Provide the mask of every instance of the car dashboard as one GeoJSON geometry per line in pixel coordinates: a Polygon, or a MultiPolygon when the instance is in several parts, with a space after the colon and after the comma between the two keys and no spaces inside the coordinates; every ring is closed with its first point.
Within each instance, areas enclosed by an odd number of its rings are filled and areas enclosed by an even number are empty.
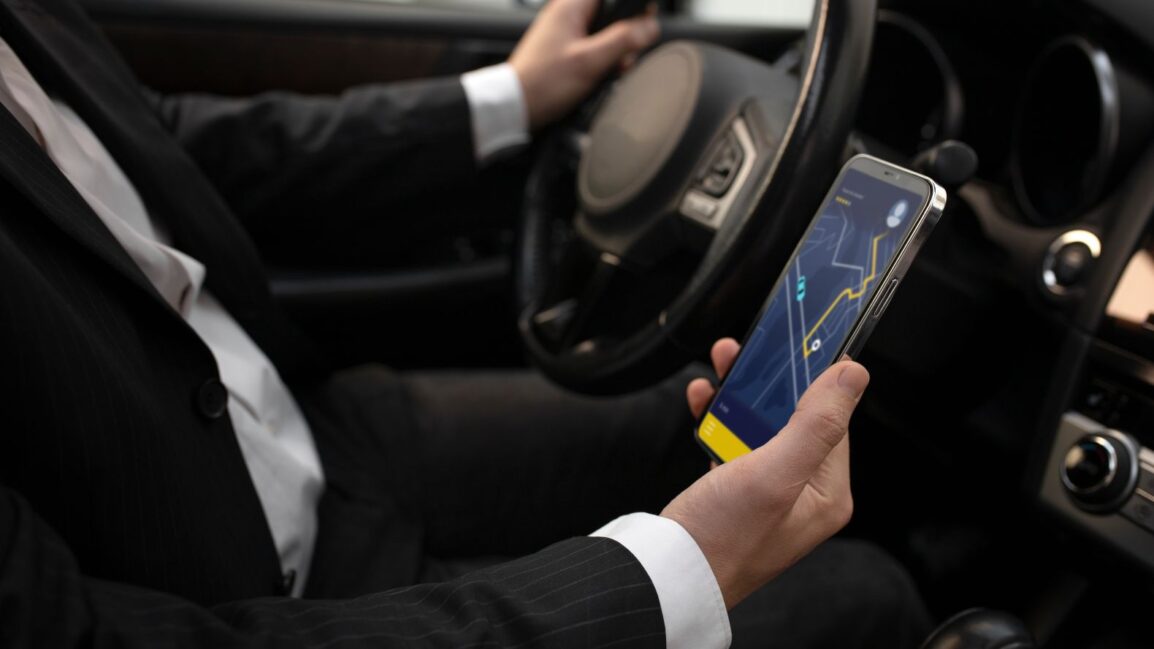
{"type": "Polygon", "coordinates": [[[1044,571],[1041,564],[1076,575],[1083,585],[1118,579],[1148,602],[1154,559],[1154,207],[1154,71],[1149,64],[1154,46],[1154,13],[1146,3],[1098,0],[1083,2],[888,2],[880,13],[871,71],[860,107],[855,148],[905,162],[936,142],[954,138],[972,146],[981,162],[974,178],[953,192],[947,214],[891,306],[863,358],[876,378],[864,407],[863,427],[902,433],[882,461],[899,473],[890,496],[906,500],[903,512],[931,510],[930,520],[947,508],[985,510],[973,516],[1020,540],[988,570],[1028,581],[1044,571]],[[897,466],[913,457],[927,458],[921,467],[897,466]],[[910,484],[921,484],[929,494],[911,494],[910,484]]]}

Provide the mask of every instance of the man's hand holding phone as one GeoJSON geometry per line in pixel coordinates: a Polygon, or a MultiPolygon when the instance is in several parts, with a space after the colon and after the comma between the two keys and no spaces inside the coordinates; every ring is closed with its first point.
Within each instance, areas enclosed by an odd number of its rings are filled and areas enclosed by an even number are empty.
{"type": "MultiPolygon", "coordinates": [[[[847,360],[832,365],[806,390],[788,424],[766,444],[709,472],[677,497],[660,514],[679,523],[697,542],[715,574],[727,607],[731,608],[759,587],[768,582],[847,524],[854,508],[850,488],[848,426],[852,414],[870,379],[863,366],[847,360]]],[[[711,359],[720,378],[730,370],[740,348],[734,339],[723,339],[714,345],[711,359]]],[[[688,386],[687,397],[694,416],[700,418],[713,396],[714,388],[706,379],[697,379],[688,386]]]]}

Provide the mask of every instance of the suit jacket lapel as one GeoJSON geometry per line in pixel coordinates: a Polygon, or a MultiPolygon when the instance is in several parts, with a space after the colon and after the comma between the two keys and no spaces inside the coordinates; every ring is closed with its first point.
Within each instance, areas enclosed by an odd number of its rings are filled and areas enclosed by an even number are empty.
{"type": "MultiPolygon", "coordinates": [[[[132,181],[153,217],[167,225],[178,248],[198,258],[208,268],[208,281],[218,278],[212,291],[250,333],[264,331],[260,308],[271,309],[271,301],[255,249],[221,200],[145,104],[136,81],[101,34],[71,2],[55,0],[0,0],[0,30],[41,85],[69,104],[92,129],[132,181]]],[[[0,173],[18,187],[61,228],[145,290],[188,332],[193,332],[174,309],[167,304],[96,215],[58,169],[7,111],[0,110],[0,173]]],[[[280,572],[271,532],[259,516],[239,521],[238,537],[251,546],[251,559],[271,575],[280,572]]],[[[260,503],[237,446],[235,455],[220,460],[229,464],[223,478],[233,482],[231,489],[250,512],[260,512],[260,503]]]]}
{"type": "Polygon", "coordinates": [[[0,109],[0,175],[17,188],[53,223],[123,275],[132,283],[166,307],[166,303],[140,269],[55,164],[8,111],[0,109]]]}
{"type": "MultiPolygon", "coordinates": [[[[135,79],[100,33],[71,3],[48,0],[0,0],[0,12],[6,38],[43,86],[58,94],[88,123],[133,182],[149,210],[151,216],[167,226],[178,247],[203,262],[208,270],[208,281],[214,293],[240,320],[259,311],[269,300],[258,255],[247,236],[194,164],[189,160],[144,101],[135,79]]],[[[56,209],[50,214],[64,229],[101,255],[138,282],[144,277],[85,204],[82,218],[72,210],[56,209]]],[[[28,151],[0,154],[5,175],[21,186],[28,151]]],[[[53,169],[37,168],[40,175],[55,175],[58,182],[37,188],[38,194],[68,183],[41,151],[38,160],[53,169]]],[[[36,196],[38,205],[55,200],[50,196],[36,196]]]]}
{"type": "MultiPolygon", "coordinates": [[[[56,165],[12,115],[7,110],[0,110],[0,174],[27,197],[43,214],[66,234],[72,237],[147,294],[158,304],[172,311],[137,265],[56,165]]],[[[23,0],[4,1],[6,6],[0,5],[0,20],[5,28],[3,32],[9,42],[23,40],[27,33],[20,29],[10,29],[22,21],[47,19],[48,15],[39,5],[23,0]]]]}
{"type": "MultiPolygon", "coordinates": [[[[206,285],[273,360],[284,377],[308,378],[324,365],[308,343],[280,318],[271,296],[260,257],[252,241],[216,191],[160,121],[145,99],[136,79],[100,31],[69,0],[0,0],[0,30],[39,82],[70,105],[94,131],[136,187],[153,218],[167,226],[176,247],[201,261],[207,269],[206,285]]],[[[23,138],[24,151],[0,153],[0,171],[41,205],[68,199],[68,206],[45,211],[64,229],[148,291],[154,299],[175,316],[93,212],[83,202],[63,176],[22,130],[4,140],[23,138]],[[29,158],[36,158],[39,176],[54,179],[43,186],[29,187],[22,170],[29,158]]]]}

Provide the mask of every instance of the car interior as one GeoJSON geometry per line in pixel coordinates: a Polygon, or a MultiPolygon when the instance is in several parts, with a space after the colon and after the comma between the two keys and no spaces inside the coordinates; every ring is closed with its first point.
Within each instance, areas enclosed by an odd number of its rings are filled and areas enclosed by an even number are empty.
{"type": "MultiPolygon", "coordinates": [[[[262,249],[279,301],[320,346],[346,365],[376,360],[398,368],[534,366],[562,386],[589,394],[619,394],[652,385],[707,354],[711,340],[743,336],[842,163],[856,153],[867,153],[934,177],[950,194],[946,210],[860,356],[873,378],[853,425],[854,518],[844,534],[873,540],[908,567],[937,620],[980,606],[968,628],[1003,628],[1003,640],[933,646],[1101,648],[1154,646],[1144,618],[1154,599],[1154,149],[1154,5],[1136,0],[814,0],[805,20],[746,18],[704,10],[710,0],[662,0],[662,43],[617,80],[609,80],[574,116],[536,136],[534,146],[484,167],[469,186],[399,198],[380,237],[347,239],[338,258],[262,249]],[[641,122],[652,134],[637,141],[615,136],[641,122]]],[[[83,4],[147,87],[161,93],[336,93],[358,84],[456,74],[505,60],[533,17],[534,4],[447,0],[83,0],[83,4]]]]}

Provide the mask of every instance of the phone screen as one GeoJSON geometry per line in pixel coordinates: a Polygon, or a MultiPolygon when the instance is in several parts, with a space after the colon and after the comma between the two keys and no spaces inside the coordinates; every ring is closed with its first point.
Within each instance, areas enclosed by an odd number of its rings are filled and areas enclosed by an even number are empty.
{"type": "Polygon", "coordinates": [[[803,391],[833,362],[874,293],[879,289],[886,269],[917,222],[927,197],[851,168],[845,170],[775,287],[760,318],[698,429],[700,440],[725,462],[766,443],[788,422],[803,391]]]}

